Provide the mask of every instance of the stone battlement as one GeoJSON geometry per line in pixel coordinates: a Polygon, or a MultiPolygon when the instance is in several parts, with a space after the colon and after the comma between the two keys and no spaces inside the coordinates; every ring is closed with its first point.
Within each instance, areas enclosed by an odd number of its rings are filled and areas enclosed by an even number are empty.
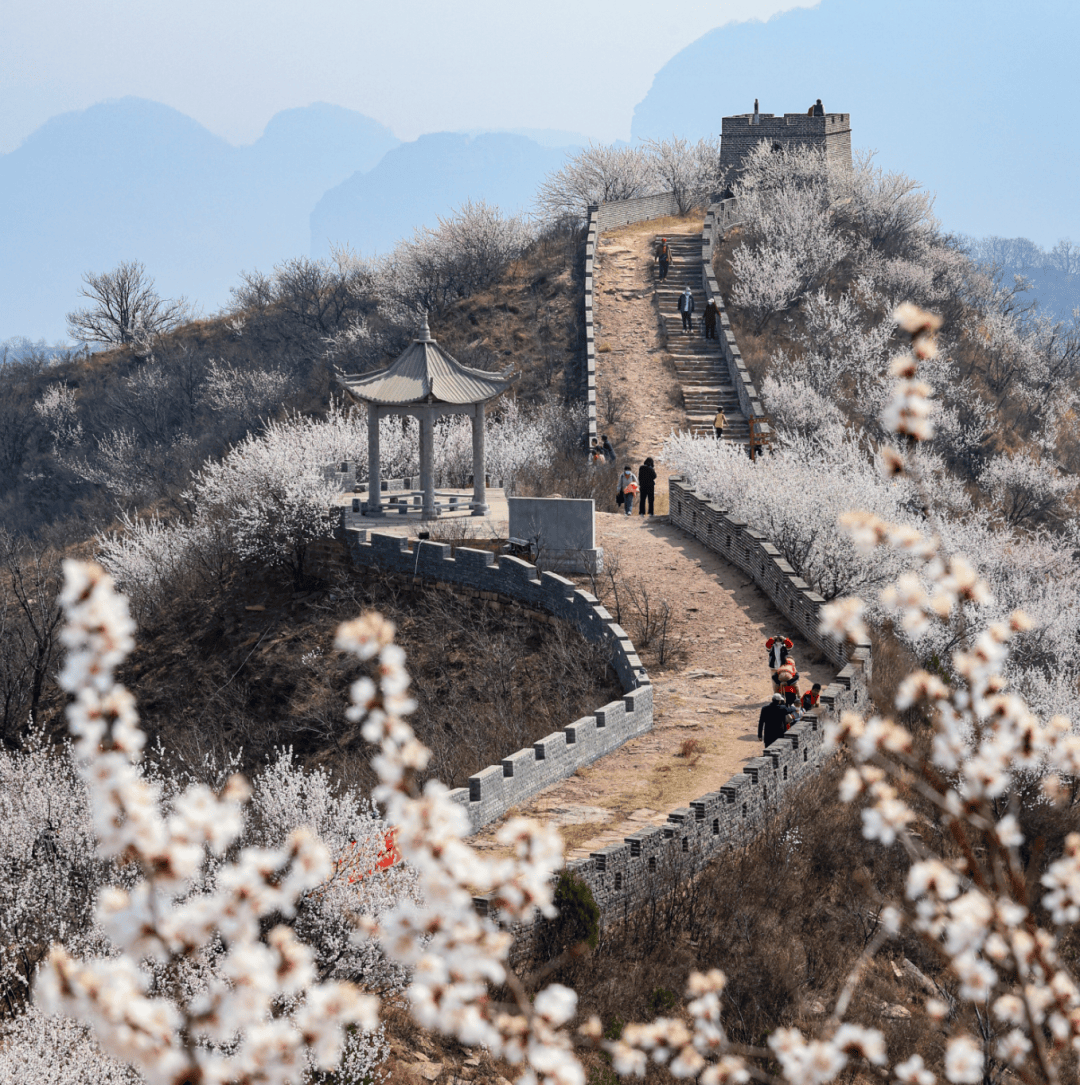
{"type": "Polygon", "coordinates": [[[730,181],[737,177],[745,160],[760,143],[765,142],[776,149],[816,148],[825,152],[830,177],[837,178],[852,174],[852,160],[850,113],[830,113],[820,116],[798,113],[779,116],[758,113],[755,120],[754,113],[722,117],[721,166],[730,181]]]}
{"type": "Polygon", "coordinates": [[[314,544],[312,559],[324,565],[336,563],[379,568],[435,589],[462,590],[495,605],[509,605],[533,610],[573,626],[587,641],[610,645],[612,665],[625,692],[623,699],[603,705],[592,713],[469,777],[469,787],[451,790],[450,797],[466,809],[473,832],[498,818],[508,810],[624,744],[628,739],[653,729],[653,693],[649,677],[628,635],[596,598],[563,577],[550,572],[539,573],[535,567],[515,557],[460,547],[452,557],[450,545],[427,541],[412,543],[404,537],[346,527],[340,540],[314,544]]]}

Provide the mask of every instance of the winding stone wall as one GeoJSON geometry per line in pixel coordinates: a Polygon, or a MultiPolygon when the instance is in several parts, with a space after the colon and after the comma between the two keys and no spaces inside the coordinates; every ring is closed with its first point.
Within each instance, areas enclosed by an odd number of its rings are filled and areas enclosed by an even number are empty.
{"type": "MultiPolygon", "coordinates": [[[[840,667],[835,680],[822,690],[817,712],[806,715],[759,757],[751,758],[740,773],[712,791],[669,814],[665,825],[646,828],[567,867],[591,887],[605,924],[619,920],[701,871],[707,863],[730,848],[747,844],[776,812],[788,792],[815,772],[824,757],[824,722],[839,711],[865,705],[872,664],[871,645],[862,643],[850,651],[818,632],[823,598],[806,584],[763,536],[706,500],[677,478],[670,479],[670,521],[750,576],[805,638],[819,648],[840,667]]],[[[534,953],[536,926],[515,928],[514,963],[523,963],[534,953]]],[[[486,898],[476,899],[481,912],[491,907],[486,898]]]]}
{"type": "MultiPolygon", "coordinates": [[[[871,645],[863,643],[850,650],[819,633],[822,597],[800,578],[766,538],[701,496],[679,478],[669,479],[670,521],[750,576],[799,632],[839,667],[835,680],[822,690],[817,711],[807,715],[721,786],[669,814],[666,824],[642,829],[623,840],[568,864],[569,869],[588,884],[601,911],[602,925],[620,920],[699,873],[707,863],[728,849],[748,843],[774,814],[788,793],[815,772],[825,756],[824,723],[833,714],[865,704],[872,665],[871,645]]],[[[729,199],[712,204],[706,216],[702,242],[703,279],[707,296],[716,300],[721,312],[721,345],[745,415],[760,417],[764,412],[740,353],[711,267],[714,249],[726,230],[739,223],[737,201],[729,199]]],[[[595,435],[595,356],[592,333],[592,297],[595,244],[602,225],[598,209],[591,209],[586,262],[586,320],[589,348],[590,433],[595,435]]],[[[537,924],[515,927],[511,963],[524,964],[535,953],[537,924]]],[[[485,915],[493,908],[489,897],[477,897],[475,906],[485,915]]],[[[603,221],[621,224],[642,219],[609,217],[603,221]]]]}
{"type": "Polygon", "coordinates": [[[670,520],[674,524],[751,577],[806,640],[818,647],[826,656],[843,669],[840,673],[842,680],[849,681],[857,668],[869,674],[871,663],[871,647],[869,643],[859,645],[850,651],[843,645],[819,632],[821,618],[820,609],[826,601],[799,576],[766,537],[749,527],[747,523],[733,518],[717,505],[707,501],[682,480],[674,477],[669,480],[670,520]]]}
{"type": "Polygon", "coordinates": [[[452,557],[450,545],[426,541],[417,542],[412,550],[406,538],[348,527],[341,534],[343,538],[315,543],[309,552],[313,565],[358,565],[378,568],[435,589],[460,590],[493,604],[530,609],[573,626],[590,642],[610,645],[612,665],[626,694],[601,708],[470,777],[468,787],[453,790],[450,797],[466,809],[473,832],[553,784],[621,746],[627,740],[650,730],[653,725],[653,693],[649,678],[628,635],[596,598],[555,573],[539,573],[535,567],[514,557],[460,547],[452,557]]]}

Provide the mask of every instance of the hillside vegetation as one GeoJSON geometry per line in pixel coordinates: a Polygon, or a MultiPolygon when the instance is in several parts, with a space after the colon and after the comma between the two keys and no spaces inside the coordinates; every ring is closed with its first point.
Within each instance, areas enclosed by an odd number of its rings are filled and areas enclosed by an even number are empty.
{"type": "MultiPolygon", "coordinates": [[[[522,363],[517,399],[492,411],[489,449],[514,486],[548,486],[581,459],[572,393],[578,330],[573,268],[579,238],[563,224],[535,238],[489,209],[470,206],[377,267],[344,254],[244,275],[230,313],[89,357],[26,362],[1,375],[30,418],[9,448],[6,506],[20,517],[3,539],[0,802],[10,825],[0,866],[0,990],[6,1016],[0,1082],[32,1064],[41,1079],[137,1081],[131,1062],[155,1080],[378,1081],[392,1027],[398,1052],[449,1036],[427,1080],[457,1078],[464,1049],[480,1049],[467,1078],[525,1071],[523,1081],[600,1085],[618,1075],[794,1085],[892,1078],[909,1085],[1073,1084],[1080,1038],[1080,837],[1075,833],[1080,744],[1064,714],[1078,693],[1074,425],[1079,393],[1074,332],[1024,312],[942,232],[918,186],[862,162],[848,187],[832,188],[820,157],[762,153],[738,183],[743,224],[726,238],[717,262],[737,333],[778,433],[774,449],[754,461],[723,443],[674,434],[664,450],[670,468],[763,533],[828,600],[826,628],[841,639],[875,638],[873,710],[834,723],[835,754],[757,838],[701,870],[655,869],[649,905],[597,931],[595,906],[572,877],[550,878],[561,853],[556,830],[510,818],[500,831],[512,859],[484,857],[462,841],[462,814],[441,787],[615,693],[604,658],[554,630],[370,574],[333,578],[307,564],[305,546],[326,528],[326,462],[363,454],[364,417],[329,401],[334,367],[368,370],[401,349],[424,307],[443,345],[474,366],[522,363]],[[521,980],[507,972],[508,938],[472,900],[475,885],[492,886],[506,922],[544,912],[543,951],[521,980]],[[59,556],[96,551],[128,589],[144,634],[135,650],[127,607],[96,567],[67,567],[68,662],[57,681],[59,556]],[[66,700],[75,744],[53,744],[66,700]],[[114,673],[139,693],[143,725],[114,673]],[[255,778],[251,794],[229,774],[240,766],[255,778]]],[[[643,156],[588,151],[547,190],[565,224],[599,183],[650,187],[659,177],[643,156]]],[[[439,433],[438,472],[456,478],[461,435],[451,422],[439,433]]],[[[411,471],[410,433],[387,431],[388,458],[411,471]]],[[[702,147],[677,159],[694,188],[712,162],[702,147]]]]}

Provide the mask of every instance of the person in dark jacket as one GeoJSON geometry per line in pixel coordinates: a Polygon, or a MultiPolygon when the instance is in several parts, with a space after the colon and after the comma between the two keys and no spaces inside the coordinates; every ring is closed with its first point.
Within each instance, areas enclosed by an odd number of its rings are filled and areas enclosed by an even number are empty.
{"type": "Polygon", "coordinates": [[[638,479],[640,491],[639,502],[639,515],[646,516],[646,503],[648,506],[648,515],[654,515],[654,499],[656,476],[653,458],[647,457],[638,472],[638,479]]]}
{"type": "Polygon", "coordinates": [[[684,332],[692,331],[693,326],[692,317],[695,307],[695,302],[690,288],[688,285],[680,296],[678,302],[678,310],[682,315],[682,328],[684,332]]]}
{"type": "Polygon", "coordinates": [[[818,98],[815,104],[812,108],[812,115],[816,117],[825,117],[825,112],[822,104],[822,100],[818,98]]]}
{"type": "Polygon", "coordinates": [[[615,463],[616,459],[615,451],[607,435],[603,435],[601,439],[602,443],[602,451],[605,462],[615,463]]]}
{"type": "Polygon", "coordinates": [[[671,260],[671,254],[666,237],[661,239],[656,249],[656,257],[659,267],[659,280],[664,281],[667,276],[669,267],[671,260]]]}
{"type": "Polygon", "coordinates": [[[766,749],[772,742],[786,734],[790,724],[791,713],[785,704],[783,696],[778,693],[773,695],[772,700],[760,710],[758,728],[758,739],[763,741],[766,749]]]}
{"type": "Polygon", "coordinates": [[[768,654],[770,671],[775,673],[787,661],[789,652],[794,646],[791,639],[783,635],[774,635],[766,640],[765,644],[768,654]]]}
{"type": "Polygon", "coordinates": [[[717,325],[719,313],[719,309],[715,299],[710,299],[704,311],[703,316],[705,335],[706,339],[717,339],[717,325]]]}

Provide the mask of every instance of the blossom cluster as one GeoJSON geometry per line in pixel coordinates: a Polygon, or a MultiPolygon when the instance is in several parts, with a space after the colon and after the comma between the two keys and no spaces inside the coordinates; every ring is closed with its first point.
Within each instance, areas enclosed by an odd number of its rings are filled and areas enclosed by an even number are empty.
{"type": "Polygon", "coordinates": [[[130,693],[115,681],[115,671],[132,647],[133,627],[124,598],[115,593],[108,575],[94,565],[68,561],[61,600],[67,619],[62,639],[69,652],[59,682],[73,698],[67,712],[88,793],[99,854],[139,870],[131,885],[106,887],[98,896],[95,917],[116,951],[112,956],[78,960],[60,946],[54,946],[37,980],[35,998],[46,1013],[67,1015],[92,1027],[104,1051],[138,1068],[148,1081],[292,1082],[312,1068],[334,1069],[341,1059],[344,1027],[351,1023],[369,1031],[377,1028],[377,1000],[344,981],[318,982],[312,950],[280,921],[263,937],[262,927],[271,917],[292,918],[303,895],[325,883],[332,873],[331,853],[310,830],[298,829],[278,848],[246,847],[232,861],[217,864],[211,891],[195,893],[208,857],[221,857],[239,836],[249,785],[234,776],[218,794],[202,784],[188,785],[163,811],[160,788],[138,771],[137,762],[145,742],[130,693]],[[199,983],[186,988],[181,978],[210,957],[214,959],[199,983]],[[172,979],[160,992],[153,989],[154,972],[172,979]]]}
{"type": "MultiPolygon", "coordinates": [[[[1080,917],[1080,833],[1069,836],[1065,852],[1043,874],[1041,899],[1027,877],[1018,793],[1024,778],[1039,778],[1048,801],[1056,799],[1063,779],[1075,779],[1080,769],[1080,738],[1063,715],[1040,720],[1010,687],[1005,672],[1011,641],[1032,627],[1022,610],[977,630],[967,618],[967,608],[992,602],[990,587],[962,555],[943,556],[938,537],[862,513],[849,515],[845,523],[859,549],[901,552],[915,564],[880,594],[884,606],[904,629],[918,632],[935,623],[954,632],[947,676],[917,669],[900,683],[894,702],[897,712],[917,710],[933,725],[932,745],[925,760],[917,752],[912,730],[890,715],[845,713],[830,728],[830,741],[846,748],[852,760],[840,790],[845,801],[863,800],[863,835],[888,847],[899,840],[912,859],[904,902],[894,902],[890,925],[907,924],[944,958],[959,981],[956,998],[961,1005],[990,1008],[991,1020],[981,1025],[979,1038],[957,1025],[947,1044],[945,1076],[958,1085],[982,1082],[994,1059],[1028,1079],[1056,1080],[1055,1053],[1068,1048],[1080,1054],[1080,989],[1062,960],[1058,944],[1062,928],[1080,917]],[[958,851],[936,854],[907,797],[914,791],[930,802],[958,851]],[[1052,920],[1049,928],[1037,921],[1040,904],[1052,920]]],[[[933,348],[926,340],[937,328],[913,308],[899,316],[916,343],[907,374],[894,393],[902,407],[885,413],[893,432],[917,438],[910,419],[926,416],[906,409],[925,394],[913,385],[914,368],[933,348]]],[[[822,631],[849,641],[862,634],[860,601],[842,600],[825,609],[822,631]]],[[[917,460],[897,452],[902,470],[917,478],[917,460]]],[[[908,1066],[908,1080],[930,1083],[924,1068],[908,1066]]],[[[944,1018],[949,1007],[935,999],[928,1012],[944,1018]]]]}

